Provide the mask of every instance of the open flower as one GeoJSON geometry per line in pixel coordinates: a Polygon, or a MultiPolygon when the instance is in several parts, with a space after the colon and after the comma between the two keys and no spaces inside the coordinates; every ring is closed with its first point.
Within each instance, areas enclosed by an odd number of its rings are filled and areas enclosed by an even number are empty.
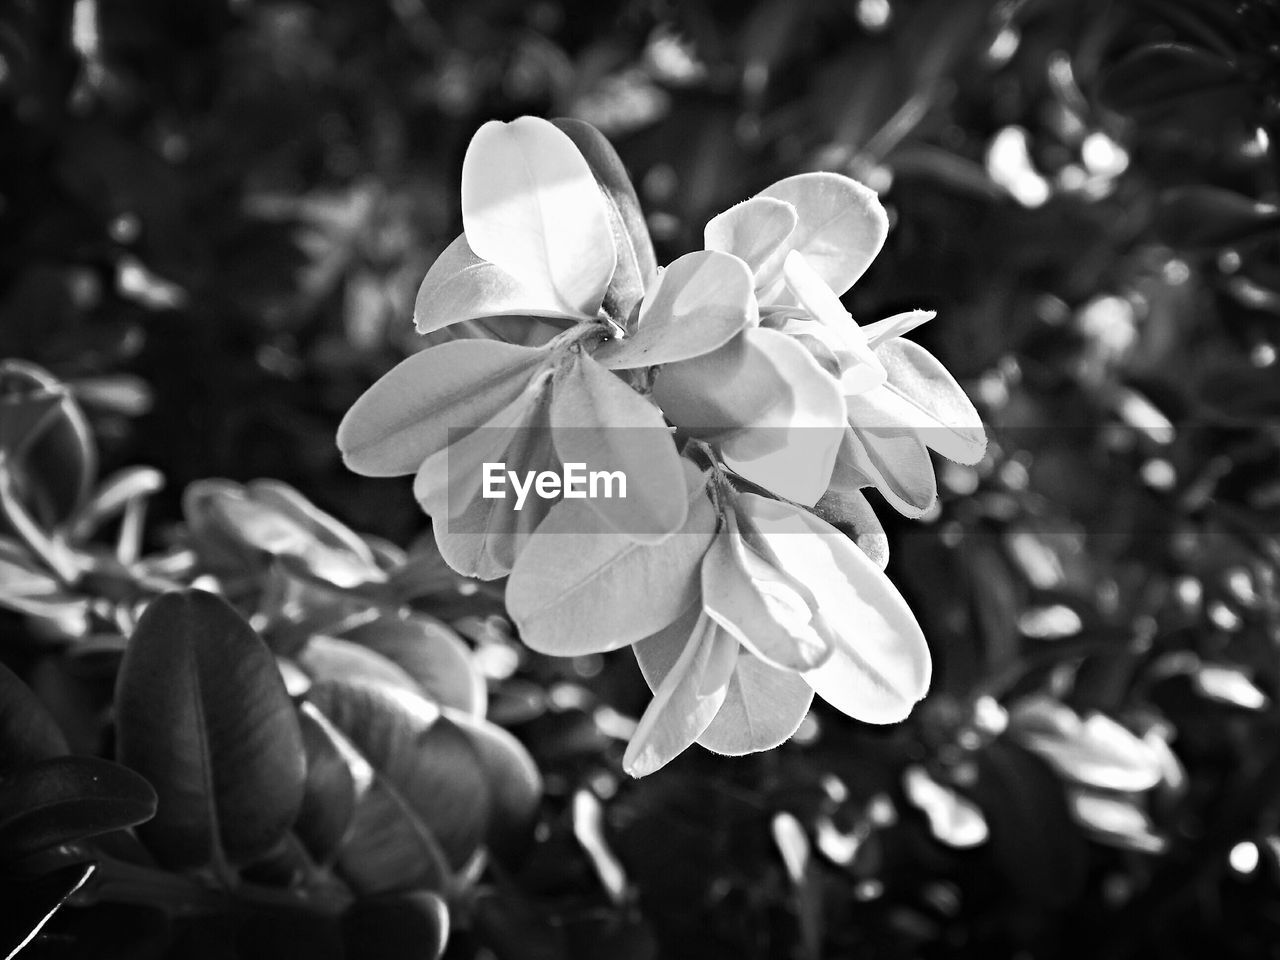
{"type": "Polygon", "coordinates": [[[647,235],[637,229],[633,195],[617,186],[620,166],[604,139],[584,125],[560,127],[538,118],[523,117],[509,123],[487,122],[473,137],[462,166],[463,233],[437,260],[424,280],[416,306],[416,324],[423,334],[469,320],[545,318],[572,326],[536,347],[482,338],[448,342],[411,356],[385,375],[351,407],[339,428],[338,443],[349,468],[372,477],[416,473],[415,496],[431,515],[442,554],[459,572],[491,579],[509,572],[519,546],[545,515],[545,507],[517,517],[511,500],[481,498],[481,464],[500,461],[525,471],[552,468],[564,462],[584,463],[586,470],[622,471],[629,479],[629,497],[588,501],[612,528],[640,541],[658,541],[680,529],[685,520],[681,470],[674,441],[659,409],[615,372],[675,362],[716,349],[757,319],[750,274],[736,257],[711,251],[689,254],[656,274],[647,235]]]}

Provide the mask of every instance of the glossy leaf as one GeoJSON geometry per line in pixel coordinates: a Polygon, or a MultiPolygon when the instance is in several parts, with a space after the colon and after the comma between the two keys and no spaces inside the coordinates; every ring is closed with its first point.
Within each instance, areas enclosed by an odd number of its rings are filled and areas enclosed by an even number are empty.
{"type": "Polygon", "coordinates": [[[302,802],[306,772],[304,746],[295,713],[272,654],[245,621],[220,597],[196,589],[166,594],[152,602],[138,622],[122,662],[116,688],[117,746],[118,759],[150,780],[159,798],[158,816],[139,829],[140,835],[163,864],[175,868],[200,867],[225,857],[235,863],[249,862],[270,850],[288,831],[302,802]]]}
{"type": "Polygon", "coordinates": [[[701,569],[702,602],[704,611],[727,632],[768,665],[800,672],[817,667],[831,655],[833,643],[826,624],[816,611],[817,601],[807,586],[774,563],[775,557],[762,555],[740,534],[735,517],[730,513],[724,517],[724,526],[705,555],[701,569]]]}
{"type": "Polygon", "coordinates": [[[533,278],[548,285],[568,316],[595,316],[614,272],[617,256],[606,202],[584,157],[568,136],[544,119],[526,116],[507,123],[491,120],[479,128],[471,140],[462,167],[461,201],[465,236],[474,254],[519,278],[533,278]]]}
{"type": "Polygon", "coordinates": [[[654,381],[654,397],[673,424],[692,435],[719,443],[725,462],[744,477],[794,501],[812,506],[826,489],[844,428],[845,409],[838,387],[803,347],[786,335],[773,330],[751,328],[715,352],[688,362],[663,367],[654,381]]]}
{"type": "Polygon", "coordinates": [[[687,518],[682,529],[661,543],[647,546],[613,531],[581,501],[565,500],[556,505],[518,560],[507,585],[506,604],[524,642],[533,649],[554,655],[574,655],[618,649],[661,630],[689,606],[698,593],[698,569],[716,526],[716,515],[705,492],[706,476],[684,460],[687,518]]]}
{"type": "Polygon", "coordinates": [[[820,697],[849,716],[871,723],[893,723],[905,718],[928,689],[931,675],[931,656],[915,617],[895,587],[869,559],[833,527],[797,508],[750,494],[740,494],[737,501],[742,522],[750,522],[787,571],[813,592],[820,612],[838,642],[824,665],[802,674],[820,697]]]}
{"type": "Polygon", "coordinates": [[[307,777],[303,801],[293,829],[318,863],[327,864],[335,857],[350,829],[358,800],[369,789],[373,776],[372,767],[313,704],[305,702],[299,705],[298,716],[307,758],[307,777]]]}
{"type": "Polygon", "coordinates": [[[406,691],[351,681],[325,680],[314,685],[307,697],[363,755],[389,790],[426,826],[454,869],[461,868],[480,845],[486,833],[492,808],[489,784],[474,746],[455,722],[441,715],[439,708],[422,697],[406,691]]]}
{"type": "Polygon", "coordinates": [[[350,407],[338,428],[337,443],[349,468],[367,476],[396,476],[415,472],[427,457],[445,448],[461,432],[482,426],[519,397],[547,355],[541,350],[488,341],[453,341],[410,356],[388,372],[350,407]]]}
{"type": "Polygon", "coordinates": [[[877,348],[876,353],[885,366],[888,376],[885,394],[892,398],[881,407],[886,417],[897,417],[901,423],[915,423],[923,443],[952,461],[970,465],[978,463],[985,453],[987,439],[984,426],[971,400],[943,365],[928,351],[911,341],[893,338],[877,348]]]}
{"type": "Polygon", "coordinates": [[[563,463],[583,463],[587,475],[620,471],[625,478],[626,496],[588,497],[583,501],[611,527],[640,543],[658,543],[682,528],[687,516],[687,500],[678,494],[684,487],[681,460],[661,413],[654,405],[592,359],[579,353],[555,376],[550,411],[552,435],[557,455],[563,463]]]}
{"type": "Polygon", "coordinates": [[[760,303],[769,305],[786,302],[786,287],[780,273],[786,255],[793,250],[801,253],[836,295],[844,293],[859,279],[882,248],[888,232],[888,218],[875,192],[857,181],[836,173],[812,172],[788,177],[773,184],[758,195],[791,203],[798,216],[797,227],[757,272],[760,303]]]}
{"type": "MultiPolygon", "coordinates": [[[[682,650],[656,689],[627,747],[623,760],[623,769],[636,778],[656,772],[695,742],[714,718],[724,703],[730,678],[737,661],[738,641],[696,605],[690,609],[695,616],[682,650]]],[[[683,616],[676,622],[683,627],[688,624],[689,616],[683,616]]]]}
{"type": "MultiPolygon", "coordinates": [[[[720,754],[737,756],[774,748],[791,737],[808,713],[814,694],[813,689],[800,675],[766,665],[744,648],[740,648],[723,702],[715,717],[698,738],[699,745],[720,754]]],[[[691,623],[678,620],[666,629],[636,644],[633,649],[646,681],[652,690],[658,688],[683,650],[691,629],[691,623]]]]}
{"type": "Polygon", "coordinates": [[[32,854],[44,849],[139,824],[151,818],[156,812],[156,793],[144,778],[127,768],[106,760],[83,756],[59,756],[31,763],[8,775],[0,783],[0,858],[15,858],[32,854]]]}
{"type": "Polygon", "coordinates": [[[710,251],[699,251],[682,256],[666,267],[648,291],[641,308],[634,335],[602,344],[593,355],[595,360],[609,369],[638,368],[680,361],[703,355],[721,347],[741,330],[758,322],[758,312],[752,288],[752,278],[745,264],[736,257],[710,251]]]}
{"type": "Polygon", "coordinates": [[[440,705],[477,717],[484,717],[487,694],[484,679],[474,662],[470,649],[454,630],[442,622],[424,615],[416,615],[406,618],[383,617],[344,632],[343,638],[366,647],[394,663],[412,678],[427,697],[440,705]]]}
{"type": "Polygon", "coordinates": [[[547,278],[528,274],[517,276],[477,256],[469,245],[465,235],[460,235],[440,254],[423,279],[415,299],[414,320],[418,333],[429,334],[464,321],[498,317],[525,318],[525,325],[532,328],[535,322],[532,317],[562,318],[572,320],[589,319],[592,315],[567,306],[547,278]]]}
{"type": "Polygon", "coordinates": [[[419,694],[423,692],[414,679],[396,664],[375,651],[352,641],[323,635],[313,635],[296,657],[297,661],[310,676],[317,680],[342,679],[379,684],[410,691],[419,694]]]}
{"type": "Polygon", "coordinates": [[[755,278],[793,233],[799,222],[796,208],[784,200],[763,196],[757,196],[736,205],[712,218],[704,229],[704,244],[707,249],[731,254],[745,262],[755,278]]]}
{"type": "Polygon", "coordinates": [[[609,141],[591,124],[576,119],[558,118],[551,122],[569,137],[581,152],[602,190],[607,201],[617,254],[617,265],[604,300],[604,307],[611,316],[625,320],[657,273],[657,265],[646,222],[633,186],[624,166],[609,141]]]}

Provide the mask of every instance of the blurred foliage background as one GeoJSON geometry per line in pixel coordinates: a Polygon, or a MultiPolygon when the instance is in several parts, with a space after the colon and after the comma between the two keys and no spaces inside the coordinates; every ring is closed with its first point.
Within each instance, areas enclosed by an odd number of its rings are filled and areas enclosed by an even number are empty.
{"type": "MultiPolygon", "coordinates": [[[[925,625],[936,663],[932,693],[907,724],[882,731],[818,709],[793,743],[768,755],[733,761],[693,750],[651,779],[623,781],[618,757],[647,692],[628,655],[551,664],[508,644],[509,667],[489,669],[490,719],[512,730],[536,759],[547,786],[533,847],[518,864],[486,871],[455,910],[451,957],[803,957],[1272,957],[1280,940],[1280,367],[1280,221],[1275,140],[1280,134],[1280,11],[1265,0],[761,0],[557,2],[391,0],[4,0],[0,5],[0,355],[35,362],[63,381],[89,418],[105,471],[143,463],[163,473],[146,546],[169,543],[187,485],[209,477],[282,479],[352,528],[406,547],[426,528],[406,484],[364,480],[343,470],[332,440],[339,417],[367,385],[420,342],[411,329],[413,295],[429,263],[459,231],[458,176],[467,140],[482,121],[528,114],[582,117],[611,137],[635,180],[662,262],[700,246],[705,220],[782,176],[814,168],[844,171],[879,190],[894,223],[886,249],[845,302],[860,320],[920,306],[940,315],[916,334],[969,388],[991,428],[991,454],[978,468],[944,466],[939,507],[919,526],[881,510],[894,547],[889,571],[925,625]]],[[[49,650],[19,614],[5,615],[0,660],[24,674],[49,650]]]]}

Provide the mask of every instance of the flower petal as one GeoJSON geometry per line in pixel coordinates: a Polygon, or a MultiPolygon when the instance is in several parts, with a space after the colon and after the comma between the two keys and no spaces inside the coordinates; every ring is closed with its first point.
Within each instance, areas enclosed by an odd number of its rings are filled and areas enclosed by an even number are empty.
{"type": "Polygon", "coordinates": [[[799,223],[787,242],[772,255],[758,274],[761,304],[781,303],[786,297],[786,287],[781,275],[783,259],[790,250],[799,251],[811,262],[828,287],[838,295],[844,293],[860,278],[882,247],[888,233],[888,217],[875,192],[850,178],[830,172],[810,172],[786,178],[763,190],[759,195],[792,203],[798,214],[799,223]]]}
{"type": "Polygon", "coordinates": [[[801,671],[817,667],[830,655],[832,646],[825,623],[814,616],[815,599],[807,587],[757,553],[739,532],[732,510],[725,515],[725,526],[717,536],[703,559],[701,577],[704,611],[765,663],[784,669],[801,671]]]}
{"type": "Polygon", "coordinates": [[[881,345],[876,351],[888,373],[888,389],[924,414],[920,422],[930,424],[920,436],[928,446],[949,459],[964,464],[976,464],[984,457],[987,441],[986,433],[980,417],[966,393],[941,363],[924,348],[911,341],[896,339],[881,345]]]}
{"type": "Polygon", "coordinates": [[[556,451],[563,463],[583,464],[587,474],[621,472],[626,491],[619,497],[590,497],[585,501],[614,529],[640,542],[656,543],[678,531],[686,520],[686,500],[678,494],[684,489],[682,461],[659,409],[585,354],[576,353],[567,367],[558,370],[551,399],[551,425],[556,451]]]}
{"type": "Polygon", "coordinates": [[[475,254],[517,277],[534,278],[553,289],[566,315],[596,315],[616,266],[616,250],[605,200],[586,160],[570,138],[548,121],[526,115],[508,123],[488,121],[474,134],[463,162],[461,198],[465,236],[475,254]]]}
{"type": "Polygon", "coordinates": [[[635,368],[677,362],[706,354],[722,346],[741,330],[759,321],[750,272],[741,260],[727,254],[710,251],[699,251],[680,257],[666,268],[645,296],[634,335],[604,343],[593,355],[595,360],[610,369],[635,368]]]}
{"type": "Polygon", "coordinates": [[[890,723],[903,720],[929,687],[932,660],[922,632],[908,605],[885,575],[834,527],[790,505],[749,494],[740,494],[737,502],[741,513],[751,522],[788,571],[813,591],[821,614],[835,631],[838,643],[828,660],[820,667],[802,675],[820,697],[849,716],[871,723],[890,723]]]}
{"type": "Polygon", "coordinates": [[[477,257],[469,246],[465,235],[460,235],[440,255],[428,271],[419,289],[415,303],[414,322],[419,333],[428,334],[462,321],[501,316],[547,317],[590,320],[595,314],[568,309],[555,289],[542,277],[528,274],[517,276],[490,262],[477,257]]]}
{"type": "Polygon", "coordinates": [[[563,500],[555,505],[519,555],[507,585],[506,604],[525,644],[540,652],[564,656],[612,650],[631,644],[664,628],[686,610],[698,595],[698,569],[716,527],[716,514],[705,492],[707,476],[684,460],[687,519],[681,531],[656,545],[643,545],[611,529],[597,513],[581,500],[563,500]]]}
{"type": "Polygon", "coordinates": [[[481,426],[518,397],[548,355],[542,350],[489,341],[462,340],[443,344],[407,357],[370,387],[348,410],[337,430],[337,444],[349,469],[366,476],[396,476],[415,472],[427,457],[445,447],[458,431],[481,426]]]}
{"type": "MultiPolygon", "coordinates": [[[[654,697],[642,716],[626,750],[623,761],[624,770],[635,778],[654,773],[694,743],[716,716],[725,700],[730,679],[737,661],[738,642],[702,611],[697,617],[680,654],[655,691],[654,697]]],[[[685,629],[687,622],[683,617],[676,624],[685,629]]]]}
{"type": "Polygon", "coordinates": [[[799,220],[795,207],[786,201],[764,196],[757,196],[736,205],[712,218],[704,229],[704,244],[707,250],[721,251],[735,256],[744,261],[753,273],[753,283],[762,267],[792,234],[799,220]]]}

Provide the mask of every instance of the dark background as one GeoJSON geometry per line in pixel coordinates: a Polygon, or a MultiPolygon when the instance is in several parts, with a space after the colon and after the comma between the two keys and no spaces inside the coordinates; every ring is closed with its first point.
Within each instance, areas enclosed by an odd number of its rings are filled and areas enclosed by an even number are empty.
{"type": "MultiPolygon", "coordinates": [[[[611,138],[634,178],[662,263],[698,247],[707,218],[783,176],[810,169],[841,170],[878,189],[893,223],[886,249],[844,302],[861,321],[920,306],[939,316],[915,333],[967,387],[989,425],[992,452],[977,469],[939,463],[940,508],[922,523],[902,521],[872,496],[893,541],[890,574],[916,609],[935,655],[934,689],[906,725],[879,731],[818,709],[803,738],[770,755],[729,761],[695,750],[639,784],[618,779],[618,745],[599,738],[567,748],[545,724],[520,731],[547,774],[553,821],[580,784],[603,784],[607,825],[636,899],[613,906],[570,838],[512,879],[542,924],[576,929],[571,956],[902,957],[1271,957],[1280,947],[1280,715],[1272,702],[1280,690],[1280,375],[1275,364],[1280,315],[1274,140],[1280,135],[1280,20],[1270,3],[1205,0],[784,0],[700,2],[134,0],[0,1],[0,356],[33,360],[68,382],[91,419],[106,470],[142,462],[166,474],[150,537],[161,540],[192,480],[280,477],[353,527],[406,545],[426,527],[406,483],[357,479],[341,466],[332,437],[341,414],[380,373],[419,344],[409,317],[424,270],[460,229],[458,174],[468,139],[482,121],[528,114],[586,118],[611,138]],[[993,735],[982,714],[1036,693],[1170,743],[1176,769],[1154,789],[1129,793],[1037,760],[1033,726],[993,735]],[[990,838],[961,850],[904,796],[903,770],[917,764],[981,811],[990,838]],[[779,811],[795,817],[814,847],[800,879],[787,874],[775,838],[779,811]],[[1090,821],[1070,806],[1082,788],[1114,805],[1090,821]]],[[[636,716],[645,695],[629,656],[569,673],[593,697],[636,716]]],[[[537,956],[534,937],[514,936],[501,948],[463,930],[450,948],[457,955],[537,956]]]]}

